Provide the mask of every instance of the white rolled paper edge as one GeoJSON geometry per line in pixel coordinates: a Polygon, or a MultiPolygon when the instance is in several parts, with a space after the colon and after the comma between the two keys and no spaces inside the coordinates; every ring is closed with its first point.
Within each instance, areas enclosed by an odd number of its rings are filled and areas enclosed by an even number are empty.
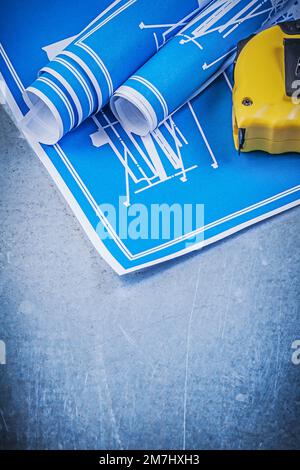
{"type": "MultiPolygon", "coordinates": [[[[56,108],[50,100],[41,92],[33,88],[29,87],[23,94],[23,99],[29,108],[29,112],[25,116],[20,122],[20,128],[26,136],[36,142],[47,145],[53,145],[57,144],[64,134],[62,120],[56,108]]],[[[99,103],[96,112],[98,112],[102,107],[102,93],[99,85],[94,75],[82,60],[74,54],[68,51],[61,52],[72,59],[80,65],[86,73],[93,84],[99,103]]],[[[74,93],[71,94],[74,100],[74,93]]],[[[46,68],[41,69],[45,71],[46,68]]]]}
{"type": "Polygon", "coordinates": [[[63,124],[60,116],[56,108],[50,100],[40,91],[30,87],[23,93],[23,98],[29,109],[29,111],[20,122],[20,127],[24,134],[33,141],[48,145],[54,145],[63,137],[63,124]]]}
{"type": "Polygon", "coordinates": [[[126,130],[140,136],[145,136],[156,129],[158,125],[157,117],[153,107],[143,95],[137,91],[127,86],[122,86],[115,92],[110,101],[110,106],[114,115],[124,128],[126,130]]]}

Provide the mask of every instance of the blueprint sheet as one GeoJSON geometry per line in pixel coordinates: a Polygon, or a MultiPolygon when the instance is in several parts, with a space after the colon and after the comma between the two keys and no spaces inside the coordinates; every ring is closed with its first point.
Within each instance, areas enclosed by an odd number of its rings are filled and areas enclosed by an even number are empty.
{"type": "MultiPolygon", "coordinates": [[[[30,142],[36,153],[46,167],[98,251],[118,273],[122,274],[172,258],[212,243],[248,226],[299,204],[300,178],[300,160],[297,154],[274,156],[258,153],[237,155],[233,145],[231,118],[231,101],[232,79],[229,70],[202,93],[170,118],[149,137],[140,138],[126,132],[115,120],[107,107],[65,137],[55,146],[43,146],[30,142]],[[182,214],[175,211],[170,219],[173,226],[167,234],[154,230],[159,223],[158,213],[152,214],[152,208],[164,205],[186,208],[203,207],[202,217],[192,217],[192,223],[184,227],[180,236],[175,229],[182,214]],[[134,223],[136,229],[138,214],[141,220],[149,216],[148,235],[144,224],[139,237],[124,233],[124,227],[134,223]],[[122,231],[112,220],[107,207],[115,208],[117,221],[122,220],[122,231]]],[[[34,81],[38,70],[47,63],[56,44],[74,36],[99,13],[99,0],[86,0],[83,7],[80,3],[69,0],[62,3],[57,0],[47,3],[35,0],[26,2],[12,1],[1,2],[0,47],[0,69],[3,79],[2,90],[18,121],[28,110],[22,96],[24,89],[34,81]]],[[[157,42],[171,25],[153,25],[153,41],[157,42]]],[[[110,2],[101,1],[101,8],[105,8],[110,2]]]]}

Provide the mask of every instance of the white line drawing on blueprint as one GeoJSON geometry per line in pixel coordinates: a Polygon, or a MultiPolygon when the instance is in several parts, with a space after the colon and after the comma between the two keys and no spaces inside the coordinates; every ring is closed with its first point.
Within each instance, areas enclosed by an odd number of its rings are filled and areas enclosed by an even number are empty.
{"type": "Polygon", "coordinates": [[[50,62],[52,60],[59,54],[74,41],[86,31],[90,29],[95,23],[111,11],[114,7],[118,5],[122,0],[116,0],[103,11],[90,23],[79,33],[75,35],[58,41],[42,48],[46,53],[50,62]]]}
{"type": "MultiPolygon", "coordinates": [[[[276,16],[284,6],[284,0],[256,0],[252,0],[232,16],[229,21],[222,21],[231,10],[238,6],[240,0],[218,0],[211,4],[201,13],[189,23],[188,27],[184,29],[177,35],[181,37],[180,44],[183,45],[191,43],[202,50],[205,48],[201,43],[201,38],[208,35],[216,32],[220,34],[220,39],[224,39],[231,34],[242,24],[258,16],[269,14],[264,24],[267,24],[272,18],[276,16]],[[194,24],[196,29],[191,29],[194,24]]],[[[235,49],[232,49],[222,56],[217,58],[209,64],[205,62],[202,67],[205,70],[215,65],[233,53],[235,49]]]]}
{"type": "Polygon", "coordinates": [[[95,133],[91,134],[92,144],[99,149],[105,145],[109,145],[124,168],[124,174],[126,185],[126,200],[125,205],[129,206],[132,198],[132,193],[137,194],[150,189],[173,178],[179,178],[182,183],[187,182],[187,173],[196,169],[199,165],[194,165],[186,168],[181,155],[181,150],[184,145],[188,145],[188,142],[182,132],[176,125],[172,117],[168,118],[162,126],[151,134],[144,137],[139,137],[125,130],[117,121],[113,120],[108,113],[102,111],[96,116],[92,117],[97,129],[95,133]],[[130,184],[131,182],[135,189],[132,189],[130,184]]]}
{"type": "MultiPolygon", "coordinates": [[[[109,96],[113,94],[115,87],[113,83],[113,79],[106,65],[98,54],[88,45],[86,40],[96,32],[135,4],[138,0],[129,0],[125,2],[121,0],[117,0],[103,12],[79,34],[59,41],[55,43],[46,46],[42,48],[50,61],[60,54],[66,54],[65,49],[74,41],[74,45],[84,50],[94,61],[97,64],[103,75],[107,84],[109,96]]],[[[192,17],[201,9],[202,0],[198,0],[198,7],[188,15],[173,24],[167,25],[148,25],[143,22],[136,26],[142,29],[154,28],[154,39],[157,50],[165,44],[167,40],[171,38],[175,34],[176,30],[187,24],[192,17]],[[162,39],[159,44],[158,32],[161,28],[168,29],[162,35],[162,39]]],[[[99,87],[94,75],[86,63],[85,70],[91,78],[96,90],[100,104],[98,110],[102,105],[102,91],[99,87]]],[[[80,64],[78,56],[73,53],[71,58],[80,64]]]]}
{"type": "MultiPolygon", "coordinates": [[[[198,0],[199,7],[188,15],[173,23],[159,24],[148,24],[143,21],[139,24],[139,29],[144,30],[154,29],[153,34],[156,46],[158,51],[171,38],[177,30],[191,25],[190,21],[200,10],[203,3],[201,0],[198,0]]],[[[50,61],[52,60],[75,40],[79,38],[79,34],[63,39],[42,48],[50,61]]],[[[223,16],[228,10],[228,6],[232,7],[239,3],[239,0],[220,0],[212,5],[205,8],[202,14],[197,16],[193,21],[203,18],[217,9],[222,8],[220,12],[223,16]]],[[[269,19],[283,8],[286,0],[272,0],[273,7],[269,9],[270,13],[269,19]]],[[[300,14],[300,3],[295,3],[283,18],[290,19],[297,18],[300,14]]],[[[116,0],[109,8],[103,12],[80,33],[81,34],[90,29],[92,25],[116,6],[121,0],[116,0]]],[[[122,7],[123,10],[115,12],[103,21],[97,28],[102,27],[121,12],[125,10],[122,7]]],[[[230,23],[236,28],[243,21],[251,17],[247,18],[236,19],[236,24],[230,23]]],[[[80,38],[79,42],[87,38],[91,33],[89,30],[86,35],[80,38]]],[[[206,27],[209,27],[211,22],[207,19],[206,27]]],[[[126,8],[132,4],[132,0],[126,4],[126,8]]],[[[197,47],[201,48],[201,44],[196,42],[197,47]]],[[[203,35],[214,30],[209,31],[203,31],[203,35]]],[[[188,40],[193,41],[192,36],[188,40]]],[[[196,30],[197,39],[199,37],[196,30]]],[[[95,32],[95,28],[91,31],[95,32]]],[[[253,16],[253,11],[251,15],[253,16]]]]}
{"type": "MultiPolygon", "coordinates": [[[[114,88],[112,78],[106,66],[99,56],[91,47],[86,44],[86,40],[96,32],[119,15],[135,4],[137,0],[129,0],[125,3],[120,0],[116,0],[110,7],[101,14],[79,34],[42,47],[50,61],[65,50],[72,42],[78,47],[82,48],[94,60],[101,70],[107,83],[110,94],[113,94],[114,88]],[[103,18],[101,22],[92,27],[92,25],[103,18]]],[[[141,30],[152,29],[154,30],[153,35],[157,51],[182,27],[186,26],[189,22],[200,10],[203,4],[203,0],[198,0],[198,7],[188,15],[171,24],[148,24],[142,21],[138,26],[141,30]]],[[[76,55],[72,58],[76,61],[76,55]]]]}
{"type": "Polygon", "coordinates": [[[177,22],[165,24],[164,23],[160,24],[148,24],[142,21],[139,25],[141,30],[154,30],[153,35],[156,45],[157,51],[165,45],[174,35],[176,31],[188,25],[190,20],[199,12],[203,3],[201,0],[198,0],[198,7],[194,11],[177,21],[177,22]]]}
{"type": "MultiPolygon", "coordinates": [[[[97,116],[91,117],[98,130],[89,136],[94,146],[98,148],[108,144],[124,168],[124,175],[126,186],[126,206],[131,205],[132,194],[136,195],[174,178],[178,178],[183,183],[188,182],[188,173],[196,169],[198,165],[186,166],[183,159],[182,152],[183,147],[189,144],[182,131],[176,124],[173,116],[169,116],[159,128],[144,137],[139,137],[129,132],[121,126],[121,124],[102,110],[97,116]]],[[[194,109],[192,102],[188,102],[187,107],[194,121],[200,137],[203,141],[212,161],[211,165],[213,169],[218,169],[219,165],[194,109]]]]}

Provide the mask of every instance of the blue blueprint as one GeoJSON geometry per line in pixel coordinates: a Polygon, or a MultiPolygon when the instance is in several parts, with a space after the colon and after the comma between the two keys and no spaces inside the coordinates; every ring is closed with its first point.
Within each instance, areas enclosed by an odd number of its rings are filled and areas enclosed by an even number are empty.
{"type": "MultiPolygon", "coordinates": [[[[233,145],[231,119],[231,78],[229,70],[206,90],[166,121],[161,127],[146,138],[137,137],[125,131],[107,108],[85,122],[54,146],[32,145],[74,211],[84,229],[99,252],[119,274],[159,262],[199,248],[231,234],[258,221],[299,204],[300,176],[300,160],[298,155],[290,154],[276,157],[260,153],[237,155],[233,145]],[[180,237],[171,227],[170,236],[130,237],[120,231],[103,209],[103,205],[110,205],[116,208],[118,220],[126,218],[128,227],[137,217],[137,208],[147,208],[151,218],[151,206],[162,204],[186,206],[203,206],[205,217],[193,218],[193,223],[185,227],[180,237]],[[110,236],[102,237],[105,230],[110,236]]],[[[51,45],[78,34],[83,27],[99,13],[99,0],[86,0],[83,6],[76,2],[54,0],[50,4],[36,1],[24,2],[2,1],[0,32],[0,70],[9,91],[7,99],[18,121],[28,110],[21,93],[34,81],[38,70],[47,64],[51,45]]],[[[171,26],[157,28],[153,25],[153,41],[171,26]]],[[[102,1],[103,8],[111,2],[102,1]]],[[[288,17],[298,14],[296,9],[288,17]]],[[[177,224],[175,212],[173,223],[177,224]]],[[[157,223],[152,220],[149,225],[157,223]]]]}

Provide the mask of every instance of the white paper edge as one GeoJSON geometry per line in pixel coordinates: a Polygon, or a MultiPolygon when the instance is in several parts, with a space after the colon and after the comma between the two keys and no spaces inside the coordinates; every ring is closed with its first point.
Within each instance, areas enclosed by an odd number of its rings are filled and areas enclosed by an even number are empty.
{"type": "Polygon", "coordinates": [[[156,112],[145,96],[133,88],[123,85],[114,93],[110,100],[110,108],[116,118],[124,128],[130,132],[140,136],[145,136],[156,129],[158,126],[158,122],[156,112]],[[119,114],[118,107],[122,110],[123,106],[126,101],[136,108],[143,117],[146,124],[147,131],[145,132],[137,126],[133,126],[128,118],[128,114],[124,110],[121,115],[119,114]]]}

